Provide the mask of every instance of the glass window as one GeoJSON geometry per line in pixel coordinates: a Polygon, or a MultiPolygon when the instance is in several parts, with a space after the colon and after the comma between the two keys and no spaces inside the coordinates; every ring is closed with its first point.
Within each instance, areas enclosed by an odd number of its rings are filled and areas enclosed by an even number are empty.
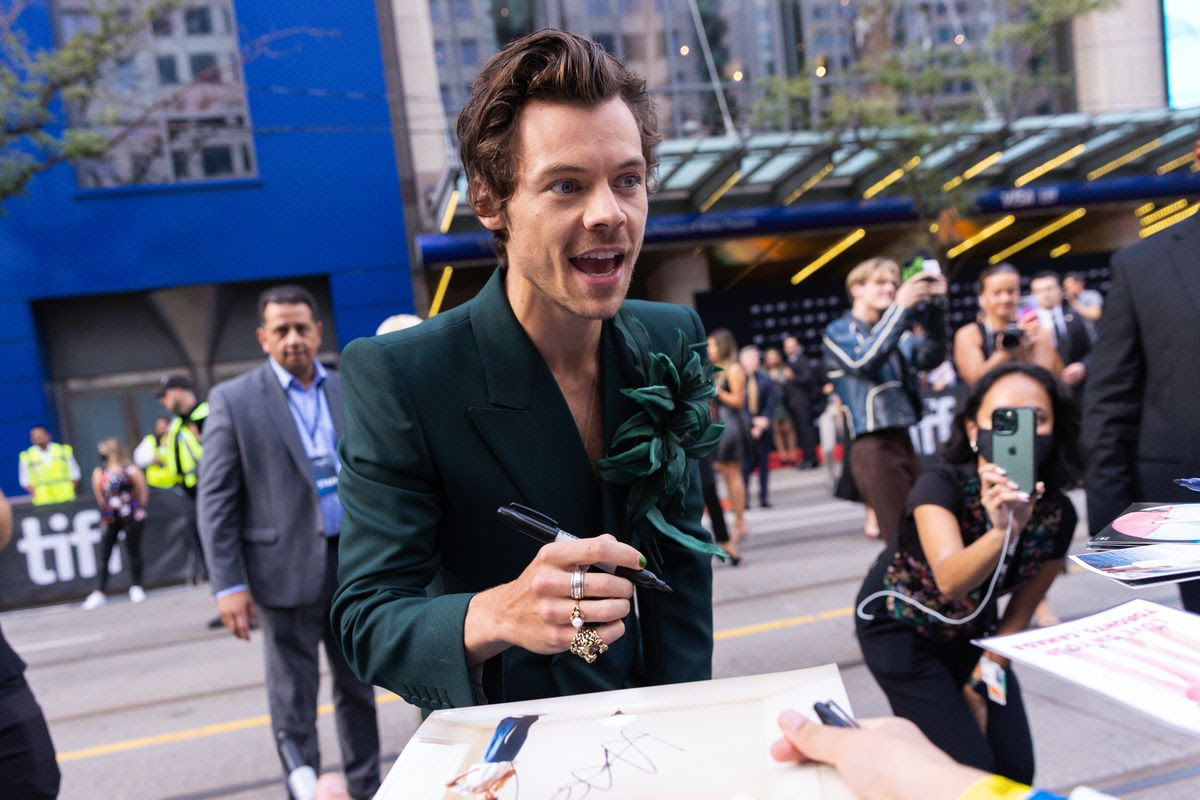
{"type": "Polygon", "coordinates": [[[434,23],[438,23],[443,21],[442,0],[429,0],[429,5],[431,20],[434,23]]]}
{"type": "Polygon", "coordinates": [[[172,163],[174,172],[176,179],[183,179],[189,177],[190,153],[186,150],[176,150],[172,152],[172,163]]]}
{"type": "Polygon", "coordinates": [[[59,16],[62,41],[67,42],[80,33],[97,31],[96,21],[87,10],[64,10],[59,16]]]}
{"type": "Polygon", "coordinates": [[[587,7],[589,15],[596,17],[606,17],[611,15],[613,10],[611,0],[588,0],[587,7]]]}
{"type": "Polygon", "coordinates": [[[233,151],[228,145],[214,145],[201,148],[201,158],[203,173],[206,177],[212,177],[233,174],[233,151]]]}
{"type": "Polygon", "coordinates": [[[134,59],[130,57],[126,57],[117,59],[116,66],[117,84],[122,90],[129,91],[136,89],[139,81],[140,75],[134,59]]]}
{"type": "Polygon", "coordinates": [[[473,10],[471,0],[453,0],[454,15],[456,19],[465,20],[473,18],[473,10]]]}
{"type": "Polygon", "coordinates": [[[160,85],[165,86],[173,86],[179,84],[178,66],[175,56],[170,55],[156,57],[157,71],[160,85]]]}
{"type": "Polygon", "coordinates": [[[205,35],[213,33],[213,27],[211,11],[207,6],[189,7],[184,10],[184,25],[188,35],[205,35]]]}
{"type": "Polygon", "coordinates": [[[633,14],[641,13],[641,0],[620,0],[619,5],[620,13],[624,15],[633,14]]]}
{"type": "Polygon", "coordinates": [[[479,63],[479,46],[477,41],[473,39],[465,39],[459,42],[459,49],[461,61],[464,65],[474,65],[479,63]]]}
{"type": "Polygon", "coordinates": [[[193,80],[214,83],[220,83],[220,76],[216,56],[211,53],[196,53],[189,56],[189,64],[193,80]]]}
{"type": "Polygon", "coordinates": [[[615,42],[615,38],[612,34],[606,33],[595,34],[593,38],[606,52],[613,54],[617,54],[615,42]]]}
{"type": "Polygon", "coordinates": [[[151,29],[155,36],[162,37],[167,37],[172,35],[173,29],[172,19],[169,13],[164,13],[152,19],[151,24],[151,29]]]}

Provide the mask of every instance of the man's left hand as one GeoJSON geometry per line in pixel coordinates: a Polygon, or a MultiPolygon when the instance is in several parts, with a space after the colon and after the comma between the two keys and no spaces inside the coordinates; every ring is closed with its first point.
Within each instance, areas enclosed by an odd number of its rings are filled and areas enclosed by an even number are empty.
{"type": "Polygon", "coordinates": [[[256,623],[256,613],[253,601],[248,591],[240,590],[217,598],[218,611],[221,620],[224,625],[235,637],[246,641],[250,641],[250,627],[256,623]]]}

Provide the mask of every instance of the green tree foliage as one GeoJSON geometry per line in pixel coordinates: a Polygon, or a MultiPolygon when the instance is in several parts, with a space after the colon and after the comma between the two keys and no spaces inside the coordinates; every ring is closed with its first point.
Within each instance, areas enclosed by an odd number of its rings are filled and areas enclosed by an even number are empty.
{"type": "MultiPolygon", "coordinates": [[[[33,0],[0,0],[0,109],[3,115],[3,126],[0,130],[0,211],[6,198],[21,193],[32,178],[68,160],[102,157],[124,138],[128,128],[68,127],[66,117],[85,119],[108,73],[130,53],[153,19],[179,5],[179,0],[157,0],[136,5],[129,3],[93,2],[90,7],[91,26],[74,34],[58,48],[34,49],[21,25],[22,16],[32,12],[33,0]]],[[[37,13],[46,13],[46,3],[38,3],[37,13]]]]}

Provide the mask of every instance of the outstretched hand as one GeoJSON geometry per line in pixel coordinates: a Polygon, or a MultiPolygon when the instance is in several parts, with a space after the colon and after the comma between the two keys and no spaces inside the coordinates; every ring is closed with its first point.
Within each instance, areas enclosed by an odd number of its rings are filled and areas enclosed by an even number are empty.
{"type": "Polygon", "coordinates": [[[912,722],[899,718],[859,719],[860,729],[829,727],[809,720],[797,712],[788,710],[782,713],[777,721],[784,736],[771,745],[770,754],[775,760],[823,763],[833,767],[859,797],[871,800],[957,800],[970,785],[988,774],[979,770],[959,765],[930,742],[912,722]]]}

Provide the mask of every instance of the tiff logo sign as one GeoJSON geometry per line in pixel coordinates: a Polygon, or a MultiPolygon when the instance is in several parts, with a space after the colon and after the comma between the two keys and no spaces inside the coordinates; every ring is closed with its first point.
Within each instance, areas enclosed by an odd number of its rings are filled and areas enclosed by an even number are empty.
{"type": "MultiPolygon", "coordinates": [[[[35,585],[44,586],[79,578],[90,579],[97,575],[97,562],[96,547],[101,539],[99,510],[88,509],[76,512],[72,518],[63,513],[51,514],[47,520],[49,532],[43,532],[41,520],[31,515],[20,520],[21,538],[15,547],[25,555],[29,578],[35,585]]],[[[122,568],[119,548],[114,548],[109,564],[110,574],[118,574],[122,568]]]]}

